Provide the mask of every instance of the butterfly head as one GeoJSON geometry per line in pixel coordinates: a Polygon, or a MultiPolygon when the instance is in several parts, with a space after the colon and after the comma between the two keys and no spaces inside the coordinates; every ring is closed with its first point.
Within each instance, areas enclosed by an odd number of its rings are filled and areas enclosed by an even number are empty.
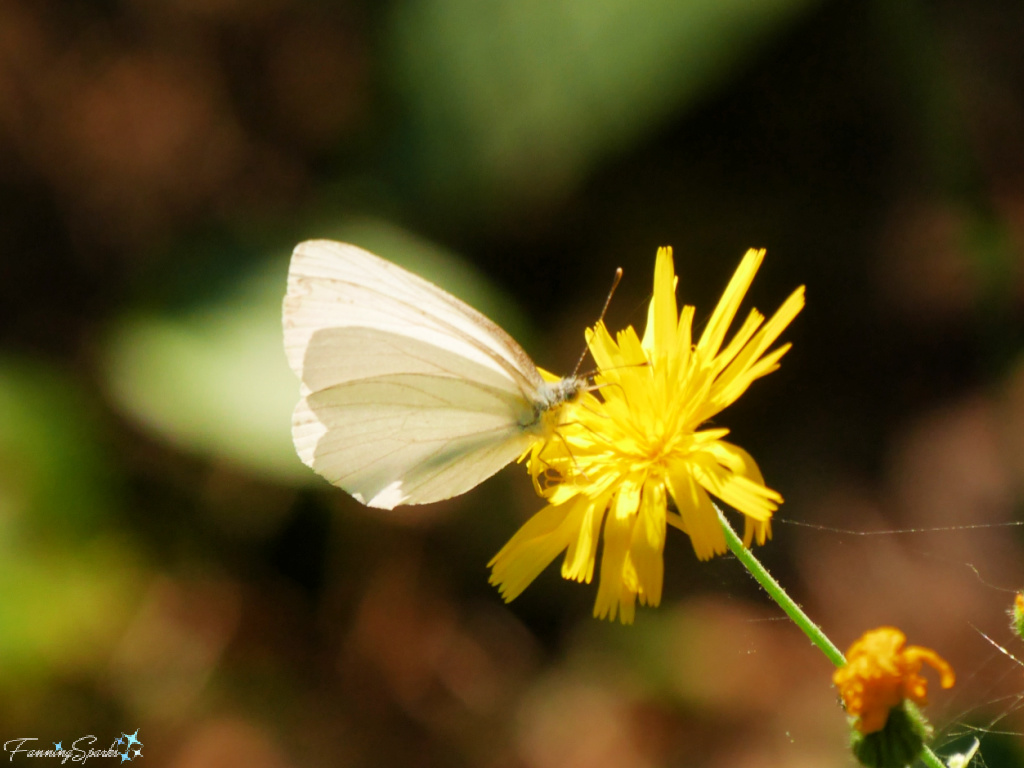
{"type": "Polygon", "coordinates": [[[587,381],[581,377],[571,376],[552,381],[544,382],[536,391],[532,399],[532,413],[524,420],[519,423],[523,429],[541,434],[549,434],[558,423],[561,408],[564,404],[574,402],[578,399],[581,392],[587,388],[587,381]]]}
{"type": "Polygon", "coordinates": [[[538,391],[538,401],[536,405],[541,414],[557,410],[562,404],[574,402],[578,399],[581,392],[587,388],[588,384],[585,378],[573,375],[551,382],[545,382],[544,386],[538,391]]]}

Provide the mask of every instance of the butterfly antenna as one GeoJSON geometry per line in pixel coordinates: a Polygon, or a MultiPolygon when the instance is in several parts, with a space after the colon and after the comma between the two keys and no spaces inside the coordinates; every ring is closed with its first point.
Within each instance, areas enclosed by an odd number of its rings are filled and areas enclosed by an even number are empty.
{"type": "MultiPolygon", "coordinates": [[[[607,311],[615,291],[623,275],[623,269],[620,267],[616,269],[612,284],[596,324],[602,322],[607,311]]],[[[589,350],[586,345],[573,371],[573,378],[576,377],[589,350]]]]}

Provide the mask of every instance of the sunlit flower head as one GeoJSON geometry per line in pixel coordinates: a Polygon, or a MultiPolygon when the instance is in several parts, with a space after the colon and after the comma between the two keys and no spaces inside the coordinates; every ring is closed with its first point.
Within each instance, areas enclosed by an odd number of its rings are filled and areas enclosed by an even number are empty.
{"type": "Polygon", "coordinates": [[[867,632],[850,647],[846,655],[846,664],[834,672],[833,680],[840,693],[848,713],[857,718],[856,727],[861,733],[868,734],[884,728],[892,710],[908,700],[922,706],[927,704],[927,680],[919,674],[923,664],[928,664],[939,673],[941,686],[948,689],[955,684],[955,675],[950,665],[933,650],[918,646],[905,646],[906,637],[900,630],[890,627],[882,627],[867,632]]]}
{"type": "Polygon", "coordinates": [[[730,430],[706,424],[740,396],[754,380],[776,369],[789,344],[768,350],[804,305],[803,287],[794,292],[769,320],[753,309],[726,345],[726,334],[764,256],[764,251],[748,250],[697,342],[692,339],[693,306],[676,311],[676,285],[671,248],[659,249],[646,329],[642,341],[631,326],[612,337],[602,322],[587,331],[587,343],[597,365],[594,390],[567,407],[555,435],[529,452],[528,469],[548,505],[528,521],[491,561],[492,579],[507,601],[515,598],[565,549],[562,577],[589,583],[593,576],[599,541],[603,541],[598,592],[593,615],[632,623],[637,597],[642,604],[659,605],[662,593],[663,557],[667,523],[688,534],[698,559],[705,560],[726,551],[726,541],[709,493],[744,514],[746,543],[763,543],[771,536],[770,520],[782,497],[766,486],[755,462],[747,452],[723,439],[730,430]]]}

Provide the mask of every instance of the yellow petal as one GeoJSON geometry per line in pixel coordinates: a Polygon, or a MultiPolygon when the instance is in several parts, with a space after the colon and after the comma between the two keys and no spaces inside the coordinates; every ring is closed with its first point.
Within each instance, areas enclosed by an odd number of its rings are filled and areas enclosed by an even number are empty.
{"type": "Polygon", "coordinates": [[[663,556],[666,528],[666,514],[667,502],[665,484],[659,480],[645,484],[639,514],[633,529],[630,558],[636,572],[638,584],[647,604],[655,606],[660,604],[662,592],[664,566],[663,556]]]}
{"type": "Polygon", "coordinates": [[[945,689],[951,688],[955,683],[956,677],[951,665],[947,662],[932,649],[919,646],[909,646],[904,650],[903,655],[906,660],[919,669],[922,663],[926,663],[933,667],[940,675],[940,686],[945,689]]]}
{"type": "MultiPolygon", "coordinates": [[[[802,286],[791,295],[769,320],[724,369],[718,368],[720,372],[709,396],[708,405],[700,412],[704,419],[710,418],[739,398],[753,381],[775,370],[778,366],[778,361],[789,348],[787,344],[762,358],[765,352],[802,309],[804,305],[804,290],[802,286]]],[[[727,351],[732,351],[737,339],[733,339],[727,351]]],[[[727,356],[724,351],[721,358],[727,356]]]]}
{"type": "Polygon", "coordinates": [[[571,542],[578,532],[585,507],[583,503],[561,507],[547,506],[533,516],[493,558],[488,564],[492,571],[489,582],[497,587],[505,600],[510,601],[519,595],[571,542]]]}
{"type": "MultiPolygon", "coordinates": [[[[702,447],[708,452],[722,465],[735,474],[744,476],[760,485],[764,485],[763,476],[756,462],[750,454],[740,447],[717,438],[715,441],[702,447]]],[[[709,432],[717,432],[721,430],[709,430],[709,432]]]]}
{"type": "Polygon", "coordinates": [[[583,508],[578,535],[570,543],[561,571],[563,578],[588,583],[592,580],[597,547],[608,499],[604,496],[594,501],[582,495],[577,502],[583,508]]]}
{"type": "Polygon", "coordinates": [[[598,591],[594,608],[594,615],[599,618],[615,619],[621,611],[620,620],[624,623],[630,623],[632,619],[632,611],[635,594],[627,588],[624,577],[636,510],[635,505],[630,511],[629,504],[635,502],[636,496],[629,492],[622,494],[621,489],[614,498],[611,507],[605,521],[604,544],[598,591]]]}
{"type": "Polygon", "coordinates": [[[649,306],[648,321],[643,340],[643,348],[654,357],[666,356],[675,348],[675,333],[678,320],[675,296],[676,282],[671,247],[663,247],[658,250],[656,259],[653,296],[649,306]]]}
{"type": "Polygon", "coordinates": [[[733,336],[726,347],[714,358],[713,369],[716,377],[743,351],[745,357],[748,350],[744,348],[752,338],[765,318],[758,310],[752,309],[741,327],[733,336]]]}
{"type": "Polygon", "coordinates": [[[592,330],[588,328],[585,336],[588,347],[599,370],[613,369],[617,367],[615,358],[618,353],[618,347],[603,322],[599,321],[592,330]]]}
{"type": "Polygon", "coordinates": [[[692,475],[703,488],[740,512],[757,520],[764,521],[770,518],[782,500],[778,493],[741,475],[734,474],[723,467],[705,450],[691,456],[689,462],[692,475]]]}
{"type": "Polygon", "coordinates": [[[743,543],[745,547],[749,548],[754,541],[761,547],[772,537],[771,520],[758,521],[748,516],[744,516],[744,530],[743,543]]]}
{"type": "Polygon", "coordinates": [[[706,493],[695,481],[687,465],[679,464],[668,475],[668,486],[698,559],[707,560],[715,555],[725,553],[727,546],[717,515],[706,493]]]}
{"type": "Polygon", "coordinates": [[[745,255],[722,296],[711,317],[697,346],[700,353],[709,359],[717,355],[725,336],[746,293],[765,255],[765,249],[758,250],[750,249],[745,255]]]}

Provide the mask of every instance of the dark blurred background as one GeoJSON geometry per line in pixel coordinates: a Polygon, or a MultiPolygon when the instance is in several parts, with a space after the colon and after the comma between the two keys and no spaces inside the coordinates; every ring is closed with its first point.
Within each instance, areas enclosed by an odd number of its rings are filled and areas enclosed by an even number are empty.
{"type": "Polygon", "coordinates": [[[544,368],[570,370],[618,265],[626,269],[608,324],[643,326],[656,246],[674,245],[681,298],[706,318],[747,247],[769,248],[747,304],[770,313],[798,285],[807,284],[808,306],[784,337],[795,344],[781,367],[720,418],[786,499],[763,559],[841,647],[878,624],[894,624],[951,660],[961,679],[953,692],[934,691],[929,709],[946,753],[981,735],[985,766],[1024,766],[1024,669],[979,633],[1024,659],[1024,644],[1007,632],[1005,612],[1024,572],[1024,276],[1024,3],[767,0],[400,0],[379,3],[282,0],[0,0],[0,740],[29,736],[53,742],[139,731],[147,764],[175,766],[733,767],[849,765],[844,722],[826,663],[729,557],[698,564],[684,535],[669,532],[665,600],[627,628],[590,618],[595,588],[563,582],[554,566],[509,607],[487,583],[486,562],[540,504],[520,466],[449,503],[374,514],[316,477],[294,457],[288,422],[299,388],[281,352],[280,308],[291,247],[303,238],[328,237],[357,243],[439,282],[506,326],[544,368]]]}

